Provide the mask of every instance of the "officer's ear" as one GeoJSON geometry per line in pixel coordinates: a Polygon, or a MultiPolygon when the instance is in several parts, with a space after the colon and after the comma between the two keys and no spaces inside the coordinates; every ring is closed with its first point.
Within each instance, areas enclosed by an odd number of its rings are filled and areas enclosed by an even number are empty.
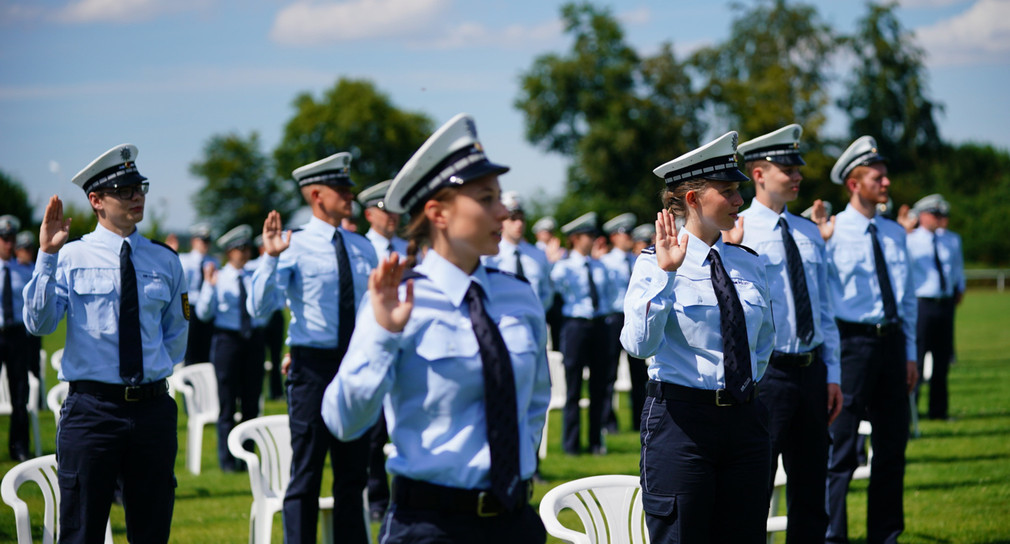
{"type": "Polygon", "coordinates": [[[447,213],[449,207],[447,202],[440,200],[430,199],[425,202],[423,209],[423,213],[433,227],[437,229],[443,229],[447,227],[448,218],[447,213]]]}

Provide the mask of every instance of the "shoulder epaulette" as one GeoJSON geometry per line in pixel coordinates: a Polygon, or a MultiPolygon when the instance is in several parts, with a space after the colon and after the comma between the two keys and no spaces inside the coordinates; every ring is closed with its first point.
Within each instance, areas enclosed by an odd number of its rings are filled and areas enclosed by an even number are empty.
{"type": "Polygon", "coordinates": [[[169,250],[170,251],[174,254],[178,255],[178,251],[172,248],[168,245],[161,241],[160,241],[152,239],[150,241],[154,244],[162,247],[169,250]]]}
{"type": "Polygon", "coordinates": [[[511,272],[505,271],[496,268],[488,267],[484,268],[490,273],[497,273],[515,278],[525,283],[529,283],[529,280],[523,276],[511,272]]]}
{"type": "Polygon", "coordinates": [[[641,250],[641,254],[655,255],[655,245],[651,245],[641,250]]]}
{"type": "Polygon", "coordinates": [[[725,245],[730,246],[737,247],[744,250],[749,253],[755,256],[759,256],[759,254],[754,250],[748,247],[741,244],[735,244],[726,242],[725,245]]]}
{"type": "Polygon", "coordinates": [[[403,273],[403,275],[401,279],[401,283],[411,279],[422,278],[426,279],[428,277],[412,268],[403,273]]]}

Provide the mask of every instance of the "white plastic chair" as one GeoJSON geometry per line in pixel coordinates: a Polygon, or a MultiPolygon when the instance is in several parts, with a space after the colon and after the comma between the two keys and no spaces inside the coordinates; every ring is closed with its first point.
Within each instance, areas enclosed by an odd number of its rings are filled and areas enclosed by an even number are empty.
{"type": "MultiPolygon", "coordinates": [[[[7,472],[0,483],[0,498],[14,510],[18,544],[31,544],[32,540],[28,504],[18,497],[17,492],[23,484],[29,481],[35,482],[41,490],[44,505],[42,518],[43,522],[42,544],[52,544],[56,541],[60,494],[60,489],[58,484],[56,459],[55,455],[47,455],[20,463],[7,472]]],[[[105,543],[109,544],[113,543],[110,523],[106,529],[105,543]]]]}
{"type": "Polygon", "coordinates": [[[632,386],[628,357],[627,353],[622,349],[619,356],[619,361],[617,369],[616,378],[614,385],[613,406],[615,411],[620,407],[620,393],[630,393],[632,386]]]}
{"type": "MultiPolygon", "coordinates": [[[[32,432],[33,443],[36,457],[42,456],[42,450],[40,430],[38,416],[39,394],[39,380],[31,372],[27,372],[29,389],[27,404],[27,413],[32,432]]],[[[13,411],[12,400],[10,396],[7,369],[7,365],[3,365],[0,369],[0,415],[11,415],[13,411]]]]}
{"type": "MultiPolygon", "coordinates": [[[[39,393],[47,391],[45,376],[46,376],[45,365],[48,360],[48,356],[45,349],[39,349],[39,374],[37,377],[39,380],[39,393]]],[[[42,410],[46,408],[42,403],[42,399],[38,397],[37,402],[38,409],[42,410]]]]}
{"type": "Polygon", "coordinates": [[[852,476],[852,480],[865,479],[869,479],[871,472],[873,451],[872,453],[872,443],[870,437],[872,434],[872,424],[868,421],[864,420],[860,422],[858,429],[858,434],[866,436],[866,457],[867,461],[865,465],[858,466],[852,476]]]}
{"type": "Polygon", "coordinates": [[[69,393],[69,382],[59,382],[51,389],[49,391],[47,395],[47,405],[49,409],[53,414],[57,428],[60,420],[62,402],[64,402],[69,393]]]}
{"type": "Polygon", "coordinates": [[[767,540],[767,544],[773,544],[775,532],[782,532],[787,530],[787,515],[777,515],[785,488],[787,479],[781,455],[778,458],[778,464],[774,480],[774,486],[771,497],[768,518],[766,526],[767,540]]]}
{"type": "MultiPolygon", "coordinates": [[[[273,516],[282,509],[285,492],[290,479],[291,450],[289,420],[287,415],[271,415],[252,419],[239,424],[228,434],[228,446],[232,455],[247,464],[253,498],[250,515],[250,544],[270,544],[273,516]],[[242,444],[249,439],[254,442],[259,455],[244,449],[242,444]]],[[[333,497],[319,497],[319,505],[322,522],[322,542],[332,543],[334,538],[332,522],[333,497]]]]}
{"type": "Polygon", "coordinates": [[[639,477],[627,475],[602,475],[583,478],[561,484],[547,492],[540,503],[539,513],[548,533],[555,537],[574,544],[647,544],[649,540],[642,503],[639,477]],[[565,508],[573,510],[578,516],[585,528],[582,532],[565,527],[558,521],[558,513],[565,508]]]}
{"type": "Polygon", "coordinates": [[[59,348],[51,355],[50,363],[53,369],[58,373],[60,372],[61,368],[62,359],[64,351],[64,348],[59,348]]]}
{"type": "Polygon", "coordinates": [[[215,371],[212,363],[197,363],[180,368],[172,375],[175,390],[183,394],[188,419],[187,426],[187,448],[186,467],[193,475],[200,475],[201,465],[203,430],[204,425],[215,425],[219,415],[218,389],[215,371]]]}

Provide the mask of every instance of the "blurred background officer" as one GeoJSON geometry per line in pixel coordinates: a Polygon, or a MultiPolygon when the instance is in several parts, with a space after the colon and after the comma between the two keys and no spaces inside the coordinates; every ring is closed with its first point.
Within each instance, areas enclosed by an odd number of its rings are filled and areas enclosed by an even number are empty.
{"type": "MultiPolygon", "coordinates": [[[[551,269],[555,263],[567,256],[567,250],[562,246],[561,241],[556,235],[557,221],[552,216],[545,216],[536,221],[531,228],[535,238],[534,246],[544,252],[551,269]]],[[[554,292],[552,300],[546,312],[546,319],[549,331],[549,349],[560,350],[560,332],[563,319],[562,310],[563,302],[560,295],[554,287],[551,281],[554,292]]]]}
{"type": "MultiPolygon", "coordinates": [[[[17,262],[29,268],[29,274],[34,268],[38,250],[36,235],[32,231],[23,230],[16,234],[14,252],[17,262]]],[[[42,337],[26,334],[28,345],[26,349],[26,358],[28,371],[36,376],[44,386],[44,367],[45,361],[41,360],[41,349],[42,337]]],[[[39,394],[39,410],[46,409],[46,403],[45,394],[39,394]]]]}
{"type": "MultiPolygon", "coordinates": [[[[283,358],[282,353],[285,333],[283,307],[278,307],[271,314],[262,330],[266,352],[269,356],[270,365],[266,369],[268,376],[268,395],[271,400],[276,400],[284,397],[284,392],[281,371],[283,358]]],[[[252,240],[256,250],[256,257],[248,261],[244,267],[251,273],[255,271],[264,252],[261,233],[252,240]]]]}
{"type": "MultiPolygon", "coordinates": [[[[35,344],[26,332],[22,314],[24,305],[23,290],[32,275],[32,269],[15,258],[15,240],[21,222],[13,215],[2,215],[0,219],[0,261],[2,265],[2,290],[0,296],[0,364],[6,366],[11,407],[11,414],[8,441],[8,449],[11,459],[22,462],[30,457],[27,407],[29,391],[28,378],[30,351],[35,344]]],[[[34,358],[38,360],[38,351],[36,347],[34,358]]]]}
{"type": "MultiPolygon", "coordinates": [[[[646,387],[648,380],[648,363],[644,360],[627,354],[631,386],[630,396],[631,412],[631,428],[638,432],[641,428],[641,415],[647,394],[646,387]]],[[[633,252],[636,261],[645,249],[654,245],[656,231],[654,223],[645,223],[634,228],[631,235],[634,242],[633,252]]]]}
{"type": "Polygon", "coordinates": [[[522,277],[528,281],[546,312],[551,306],[554,299],[554,292],[550,278],[551,267],[544,252],[524,239],[526,219],[521,198],[517,192],[508,191],[501,194],[501,200],[509,214],[502,223],[502,237],[497,255],[484,255],[481,260],[485,266],[512,273],[522,277]]]}
{"type": "Polygon", "coordinates": [[[928,418],[946,420],[948,416],[948,396],[947,383],[948,371],[953,349],[954,321],[954,311],[963,291],[964,275],[959,248],[955,246],[953,237],[944,236],[940,228],[940,218],[944,215],[945,201],[940,194],[932,194],[917,201],[912,209],[918,217],[918,227],[908,235],[907,241],[915,292],[918,301],[917,324],[917,365],[921,377],[925,353],[931,351],[933,364],[929,387],[928,418]]]}
{"type": "Polygon", "coordinates": [[[546,254],[548,247],[554,240],[558,240],[558,245],[560,245],[560,240],[557,239],[554,232],[557,228],[557,222],[552,216],[545,216],[536,221],[531,227],[535,240],[535,246],[546,254]]]}
{"type": "Polygon", "coordinates": [[[210,263],[204,268],[205,277],[196,307],[198,319],[214,322],[214,330],[210,354],[218,383],[219,416],[217,424],[219,463],[222,471],[231,472],[240,468],[228,448],[228,435],[235,426],[236,405],[238,404],[242,422],[258,417],[264,377],[264,339],[263,330],[272,312],[265,317],[253,318],[247,307],[248,295],[251,289],[253,271],[245,267],[251,255],[253,229],[248,225],[240,225],[221,236],[217,241],[218,247],[225,251],[226,261],[221,270],[215,270],[210,263]]]}
{"type": "MultiPolygon", "coordinates": [[[[215,268],[219,265],[217,259],[210,254],[211,228],[208,223],[198,223],[189,227],[191,250],[179,256],[188,281],[188,292],[192,294],[190,314],[195,315],[196,310],[195,306],[203,284],[205,267],[209,264],[215,268]]],[[[190,324],[185,363],[190,364],[210,361],[210,346],[214,328],[213,321],[204,321],[195,318],[190,324]]]]}
{"type": "Polygon", "coordinates": [[[655,168],[654,173],[665,180],[662,212],[656,215],[656,245],[638,257],[626,298],[622,344],[629,353],[642,358],[653,357],[642,424],[641,483],[646,522],[653,543],[763,543],[768,512],[769,458],[768,412],[755,394],[773,347],[774,331],[763,264],[752,251],[723,242],[720,231],[732,228],[742,201],[738,184],[748,178],[736,167],[737,132],[730,132],[704,146],[655,168]],[[685,224],[679,233],[675,224],[685,224]]]}
{"type": "MultiPolygon", "coordinates": [[[[623,307],[626,290],[630,279],[635,257],[632,251],[634,244],[631,233],[635,226],[636,219],[633,213],[625,213],[614,217],[603,224],[603,232],[608,237],[611,249],[598,259],[607,268],[613,288],[613,299],[608,303],[610,308],[604,319],[610,344],[607,361],[609,374],[607,380],[607,393],[604,398],[604,425],[607,432],[618,432],[616,415],[612,405],[614,388],[621,351],[620,334],[624,320],[623,307]]],[[[632,421],[641,415],[633,411],[631,416],[632,421]]]]}
{"type": "Polygon", "coordinates": [[[843,407],[840,385],[839,342],[828,286],[825,243],[816,224],[789,212],[786,206],[798,197],[801,178],[800,167],[806,164],[798,150],[802,127],[792,124],[739,145],[738,150],[755,185],[756,195],[748,209],[741,213],[735,229],[726,233],[726,238],[742,235],[742,243],[756,251],[764,262],[769,292],[778,294],[770,299],[775,328],[774,348],[758,394],[770,412],[771,460],[770,477],[774,478],[779,454],[788,477],[786,492],[789,516],[786,539],[788,543],[815,542],[823,538],[828,521],[824,503],[828,452],[828,426],[843,407]]]}
{"type": "Polygon", "coordinates": [[[129,542],[168,543],[176,488],[174,469],[177,448],[177,405],[168,392],[166,379],[185,356],[189,311],[186,279],[177,254],[167,246],[140,236],[136,226],[143,218],[148,184],[136,168],[137,147],[124,143],[102,154],[71,180],[85,191],[99,222],[94,231],[68,244],[70,218],[64,219],[62,201],[55,195],[48,201],[39,236],[41,252],[32,278],[25,290],[25,324],[33,335],[51,334],[66,314],[66,343],[59,379],[69,382],[69,394],[63,404],[57,434],[57,457],[60,492],[60,542],[91,543],[103,541],[117,479],[121,487],[129,542]]]}
{"type": "Polygon", "coordinates": [[[391,210],[410,214],[408,259],[386,259],[372,275],[348,355],[325,394],[323,413],[330,431],[346,441],[367,432],[384,408],[395,450],[387,465],[393,479],[393,501],[383,523],[381,541],[386,544],[453,543],[513,544],[545,542],[543,523],[529,503],[532,477],[551,390],[545,350],[546,335],[542,305],[527,282],[516,276],[482,267],[480,256],[498,253],[499,233],[508,213],[501,202],[498,177],[509,169],[486,159],[471,117],[460,113],[435,132],[401,169],[385,198],[391,210]],[[423,261],[411,270],[419,246],[431,247],[423,261]]]}
{"type": "MultiPolygon", "coordinates": [[[[407,252],[407,241],[396,235],[400,222],[400,214],[391,212],[386,208],[384,197],[392,180],[385,180],[361,191],[357,197],[364,209],[364,215],[371,228],[364,235],[372,244],[379,261],[387,258],[394,252],[404,259],[407,252]]],[[[368,487],[368,494],[370,517],[373,521],[381,520],[387,509],[390,497],[387,475],[385,469],[386,458],[384,448],[389,439],[385,419],[380,417],[369,434],[368,487]]]]}
{"type": "MultiPolygon", "coordinates": [[[[963,247],[961,236],[948,228],[951,209],[950,203],[944,200],[941,205],[941,214],[938,219],[939,226],[937,230],[941,237],[946,238],[948,245],[952,248],[955,257],[955,261],[954,267],[963,271],[964,268],[963,247]]],[[[956,286],[955,303],[955,307],[960,304],[965,292],[965,277],[963,272],[960,277],[960,283],[956,286]]],[[[954,364],[957,359],[956,345],[954,343],[956,339],[952,337],[952,351],[950,364],[954,364]]]]}
{"type": "Polygon", "coordinates": [[[560,350],[564,356],[567,397],[563,413],[563,451],[572,455],[580,453],[580,430],[581,416],[579,404],[582,391],[583,369],[589,367],[589,451],[594,454],[606,453],[602,435],[610,349],[604,317],[611,312],[614,288],[605,266],[590,255],[598,229],[596,212],[588,212],[562,227],[562,233],[567,236],[571,247],[568,257],[555,263],[550,277],[562,301],[563,321],[561,325],[560,350]]]}
{"type": "Polygon", "coordinates": [[[337,226],[351,214],[353,183],[349,175],[350,153],[342,152],[296,169],[292,174],[314,215],[298,232],[283,234],[280,214],[273,210],[264,223],[263,240],[265,252],[254,274],[250,308],[255,316],[265,317],[286,299],[291,315],[288,332],[291,360],[287,384],[292,453],[291,476],[284,500],[283,512],[285,543],[315,543],[320,489],[327,450],[333,467],[334,526],[342,529],[345,543],[366,543],[367,534],[362,513],[362,493],[367,483],[368,438],[342,443],[327,431],[320,412],[323,391],[335,374],[346,351],[354,327],[356,307],[367,290],[368,276],[377,263],[374,248],[366,238],[337,226]]]}
{"type": "Polygon", "coordinates": [[[848,542],[846,498],[852,475],[857,466],[857,430],[861,419],[868,419],[872,425],[873,465],[868,492],[867,543],[895,542],[903,529],[903,482],[906,446],[909,432],[909,393],[917,382],[916,353],[916,304],[912,281],[912,265],[906,247],[906,232],[898,223],[880,216],[878,206],[887,204],[890,184],[884,157],[879,154],[875,140],[869,136],[861,136],[844,151],[831,170],[832,182],[846,186],[851,196],[846,209],[837,215],[834,232],[826,247],[829,284],[840,337],[843,409],[830,427],[832,440],[828,470],[828,542],[848,542]]]}

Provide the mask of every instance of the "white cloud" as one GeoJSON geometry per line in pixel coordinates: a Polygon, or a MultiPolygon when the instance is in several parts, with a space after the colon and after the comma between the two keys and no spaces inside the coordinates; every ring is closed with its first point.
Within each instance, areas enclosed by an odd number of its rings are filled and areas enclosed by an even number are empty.
{"type": "Polygon", "coordinates": [[[93,23],[97,22],[130,23],[149,20],[166,13],[174,13],[193,10],[209,5],[214,0],[76,0],[58,12],[55,17],[59,21],[69,23],[93,23]]]}
{"type": "Polygon", "coordinates": [[[1010,53],[1010,0],[978,0],[966,11],[949,19],[916,30],[917,38],[928,53],[927,61],[931,66],[980,64],[994,62],[1005,64],[1010,53]]]}
{"type": "Polygon", "coordinates": [[[407,36],[425,30],[433,18],[449,5],[450,0],[366,0],[330,1],[300,0],[278,12],[270,33],[271,38],[278,43],[297,45],[310,45],[369,39],[407,36]]]}
{"type": "Polygon", "coordinates": [[[914,9],[923,8],[931,8],[944,7],[957,4],[966,3],[965,0],[900,0],[900,7],[914,9]]]}
{"type": "Polygon", "coordinates": [[[500,28],[491,28],[481,23],[467,22],[459,24],[453,29],[440,33],[437,38],[426,40],[416,40],[412,45],[416,47],[447,50],[454,49],[490,46],[509,49],[531,47],[538,47],[543,44],[559,38],[563,32],[563,25],[559,19],[533,26],[511,25],[500,28]]]}
{"type": "Polygon", "coordinates": [[[646,24],[652,20],[653,15],[648,7],[641,7],[633,10],[620,13],[617,14],[617,19],[625,26],[646,24]]]}

